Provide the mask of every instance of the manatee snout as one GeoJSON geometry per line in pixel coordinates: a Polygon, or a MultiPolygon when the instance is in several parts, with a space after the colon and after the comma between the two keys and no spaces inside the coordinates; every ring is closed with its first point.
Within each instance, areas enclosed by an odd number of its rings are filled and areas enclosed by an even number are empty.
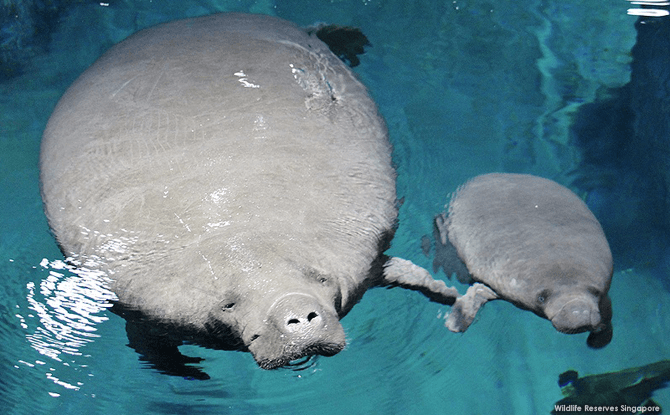
{"type": "Polygon", "coordinates": [[[293,360],[306,356],[317,355],[332,356],[342,350],[345,345],[345,335],[337,314],[333,308],[328,306],[312,295],[299,293],[291,293],[283,296],[276,300],[268,310],[266,318],[259,333],[253,335],[248,346],[249,350],[260,367],[264,369],[274,369],[287,364],[293,360]]]}
{"type": "Polygon", "coordinates": [[[581,297],[572,299],[564,303],[560,309],[556,313],[549,317],[553,325],[558,331],[566,333],[577,333],[596,330],[600,325],[602,320],[597,301],[594,299],[581,297]]]}
{"type": "Polygon", "coordinates": [[[333,334],[328,331],[334,327],[332,319],[335,318],[336,327],[341,328],[339,321],[333,313],[329,313],[326,309],[315,297],[305,294],[289,294],[282,297],[274,303],[268,312],[268,322],[289,338],[293,337],[295,341],[302,339],[306,341],[312,341],[317,340],[324,336],[327,340],[333,334]]]}

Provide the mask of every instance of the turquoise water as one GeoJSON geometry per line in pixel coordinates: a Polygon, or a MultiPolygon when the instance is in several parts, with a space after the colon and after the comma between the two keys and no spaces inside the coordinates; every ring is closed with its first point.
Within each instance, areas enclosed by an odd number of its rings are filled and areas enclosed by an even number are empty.
{"type": "MultiPolygon", "coordinates": [[[[399,228],[390,251],[430,269],[432,260],[421,252],[421,236],[432,233],[432,217],[443,209],[449,193],[469,177],[496,170],[540,174],[570,186],[580,155],[570,139],[571,114],[609,88],[618,88],[629,82],[635,18],[626,14],[627,2],[565,0],[557,2],[420,1],[212,1],[79,3],[66,7],[50,28],[48,45],[27,57],[20,74],[0,82],[0,375],[0,406],[6,414],[234,414],[301,413],[340,414],[547,414],[562,396],[557,383],[558,374],[573,368],[583,375],[623,369],[670,358],[668,275],[661,258],[638,252],[652,238],[643,231],[613,249],[621,254],[610,293],[614,304],[614,341],[604,349],[595,351],[585,347],[586,334],[568,336],[555,332],[550,323],[501,301],[488,304],[465,335],[448,332],[441,319],[449,308],[428,302],[419,294],[403,290],[373,289],[342,322],[348,337],[348,348],[332,358],[317,358],[307,370],[261,371],[249,354],[207,350],[188,345],[180,349],[184,354],[204,357],[203,368],[213,379],[198,382],[163,375],[144,367],[127,343],[122,319],[106,310],[106,293],[89,278],[65,268],[41,209],[37,165],[41,132],[57,100],[71,82],[109,46],[137,30],[159,22],[220,11],[246,11],[276,15],[304,25],[322,21],[361,27],[373,44],[355,70],[369,88],[389,126],[398,168],[398,194],[403,197],[399,228]]],[[[657,391],[655,401],[670,409],[670,390],[657,391]]],[[[655,238],[656,252],[668,251],[666,241],[655,238]]],[[[610,208],[598,206],[604,222],[610,208]]]]}

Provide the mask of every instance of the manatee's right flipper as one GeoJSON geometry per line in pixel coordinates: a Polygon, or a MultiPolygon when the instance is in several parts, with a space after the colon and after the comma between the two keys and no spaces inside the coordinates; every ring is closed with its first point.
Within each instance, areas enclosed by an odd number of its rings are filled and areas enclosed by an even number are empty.
{"type": "Polygon", "coordinates": [[[183,342],[171,340],[170,336],[164,333],[159,333],[149,328],[144,324],[133,321],[126,321],[126,330],[129,342],[128,346],[135,350],[139,355],[140,360],[148,363],[149,366],[165,374],[189,379],[206,380],[211,378],[207,374],[197,367],[188,364],[199,363],[204,359],[185,356],[177,348],[183,342]]]}
{"type": "Polygon", "coordinates": [[[590,333],[587,339],[587,345],[591,348],[598,349],[606,346],[611,342],[613,335],[613,329],[611,321],[612,317],[612,309],[611,300],[608,295],[602,298],[602,299],[599,305],[599,309],[601,314],[601,319],[603,323],[602,327],[590,333]]]}
{"type": "Polygon", "coordinates": [[[390,286],[397,286],[421,292],[432,301],[448,305],[452,305],[460,295],[456,289],[452,287],[447,287],[444,281],[434,279],[427,270],[414,264],[411,261],[395,257],[391,257],[384,265],[383,274],[383,285],[390,286]]]}
{"type": "Polygon", "coordinates": [[[177,348],[184,342],[170,335],[170,330],[162,325],[149,319],[140,312],[128,309],[117,303],[112,307],[112,311],[126,320],[126,331],[129,342],[128,346],[138,352],[140,361],[146,362],[148,366],[165,374],[190,379],[206,380],[211,378],[198,367],[189,365],[200,363],[204,359],[185,356],[177,348]]]}
{"type": "Polygon", "coordinates": [[[490,288],[480,283],[476,283],[469,287],[465,295],[457,299],[446,319],[445,325],[451,332],[464,332],[472,323],[479,309],[488,301],[498,299],[498,295],[490,288]]]}

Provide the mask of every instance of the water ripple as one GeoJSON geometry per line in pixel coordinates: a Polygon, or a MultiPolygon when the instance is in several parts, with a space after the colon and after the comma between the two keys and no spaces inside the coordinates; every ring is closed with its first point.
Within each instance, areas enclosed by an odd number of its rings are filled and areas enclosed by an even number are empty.
{"type": "MultiPolygon", "coordinates": [[[[75,267],[61,260],[51,261],[43,259],[39,265],[48,272],[48,276],[37,283],[32,281],[26,284],[28,308],[34,312],[23,315],[17,312],[14,316],[19,319],[20,324],[27,333],[25,337],[33,348],[41,355],[60,363],[69,366],[67,355],[72,356],[83,356],[82,348],[99,337],[96,326],[108,319],[105,311],[116,297],[107,287],[109,281],[103,273],[90,269],[86,265],[75,267]]],[[[47,379],[67,389],[79,390],[82,382],[71,383],[58,377],[51,371],[46,373],[47,379]]],[[[42,361],[29,362],[21,360],[17,362],[24,366],[33,367],[48,364],[42,361]]]]}

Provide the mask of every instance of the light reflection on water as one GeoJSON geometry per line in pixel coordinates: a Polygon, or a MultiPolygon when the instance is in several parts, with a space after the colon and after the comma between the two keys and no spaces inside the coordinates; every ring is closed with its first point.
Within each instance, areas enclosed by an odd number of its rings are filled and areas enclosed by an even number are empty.
{"type": "MultiPolygon", "coordinates": [[[[28,308],[36,313],[23,315],[18,313],[14,316],[19,319],[21,327],[27,332],[25,337],[33,348],[41,355],[66,366],[70,365],[68,356],[84,356],[83,347],[100,337],[96,332],[96,326],[109,319],[104,311],[111,306],[111,301],[116,299],[115,295],[107,289],[108,279],[102,272],[89,269],[85,266],[77,268],[61,260],[48,261],[45,257],[39,265],[48,272],[48,276],[40,281],[38,286],[34,281],[26,283],[28,308]],[[37,316],[37,321],[33,320],[37,316]]],[[[82,384],[81,380],[71,383],[57,377],[52,368],[46,374],[46,378],[67,389],[78,390],[82,384]]],[[[22,360],[18,362],[30,367],[49,366],[48,362],[37,360],[30,362],[22,360]]]]}
{"type": "Polygon", "coordinates": [[[628,15],[651,17],[662,17],[670,15],[670,13],[667,8],[667,6],[670,6],[670,2],[666,0],[628,0],[631,5],[638,6],[648,6],[643,8],[637,7],[631,8],[627,10],[628,15]]]}

